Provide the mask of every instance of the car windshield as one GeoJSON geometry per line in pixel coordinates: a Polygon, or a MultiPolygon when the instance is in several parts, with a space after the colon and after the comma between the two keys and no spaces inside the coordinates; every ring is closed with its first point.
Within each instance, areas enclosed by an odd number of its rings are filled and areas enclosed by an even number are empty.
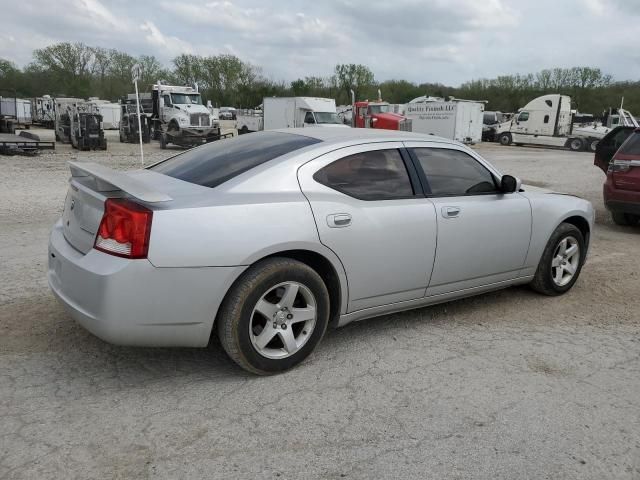
{"type": "Polygon", "coordinates": [[[315,116],[317,124],[341,124],[341,123],[336,113],[330,112],[315,112],[315,116]]]}
{"type": "Polygon", "coordinates": [[[386,113],[390,112],[389,111],[389,105],[370,105],[369,108],[371,114],[386,113]]]}
{"type": "Polygon", "coordinates": [[[192,149],[149,167],[148,169],[188,182],[212,188],[224,183],[234,177],[268,161],[313,144],[320,142],[320,140],[300,135],[277,132],[257,132],[230,139],[217,141],[192,149]]]}
{"type": "Polygon", "coordinates": [[[172,93],[171,96],[172,103],[179,105],[183,104],[190,105],[190,104],[195,105],[202,105],[202,100],[200,94],[186,94],[172,93]]]}

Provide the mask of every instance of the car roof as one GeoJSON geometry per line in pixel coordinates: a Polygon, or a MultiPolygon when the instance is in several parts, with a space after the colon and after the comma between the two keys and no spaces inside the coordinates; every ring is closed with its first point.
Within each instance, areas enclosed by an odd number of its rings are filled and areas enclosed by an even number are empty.
{"type": "Polygon", "coordinates": [[[323,127],[309,127],[305,128],[292,128],[273,130],[279,132],[300,135],[316,139],[328,143],[351,143],[355,144],[364,142],[379,141],[426,141],[459,145],[459,142],[433,135],[394,130],[361,128],[323,127]]]}

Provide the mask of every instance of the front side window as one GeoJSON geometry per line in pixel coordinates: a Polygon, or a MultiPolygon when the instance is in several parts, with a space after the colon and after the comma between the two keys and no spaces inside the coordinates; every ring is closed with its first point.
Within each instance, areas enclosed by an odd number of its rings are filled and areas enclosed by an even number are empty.
{"type": "Polygon", "coordinates": [[[213,188],[238,175],[266,162],[294,151],[320,142],[320,140],[305,136],[271,131],[247,134],[231,139],[214,142],[192,149],[149,167],[149,169],[181,180],[200,185],[213,188]]]}
{"type": "Polygon", "coordinates": [[[432,196],[459,196],[492,193],[498,192],[492,173],[471,156],[459,150],[435,148],[415,148],[414,152],[426,177],[432,196]]]}
{"type": "Polygon", "coordinates": [[[377,150],[359,153],[342,158],[326,166],[314,174],[314,180],[328,187],[355,198],[363,200],[387,200],[412,197],[414,193],[405,165],[399,151],[394,149],[387,150],[377,150]]]}
{"type": "Polygon", "coordinates": [[[518,117],[518,121],[521,122],[523,122],[528,121],[529,117],[529,112],[521,112],[518,117]]]}
{"type": "Polygon", "coordinates": [[[163,97],[164,101],[164,105],[167,106],[171,106],[171,99],[170,95],[164,95],[163,97]]]}
{"type": "Polygon", "coordinates": [[[305,116],[304,123],[309,124],[314,124],[316,123],[312,112],[307,112],[305,116]]]}

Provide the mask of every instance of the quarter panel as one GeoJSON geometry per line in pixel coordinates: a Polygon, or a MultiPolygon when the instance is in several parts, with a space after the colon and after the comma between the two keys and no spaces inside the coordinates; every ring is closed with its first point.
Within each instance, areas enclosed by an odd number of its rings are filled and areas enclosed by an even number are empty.
{"type": "Polygon", "coordinates": [[[525,186],[523,194],[529,198],[532,210],[532,230],[531,243],[524,268],[521,274],[528,274],[535,271],[548,241],[553,232],[565,219],[575,216],[583,217],[589,224],[591,233],[593,233],[594,219],[594,212],[591,203],[586,200],[574,196],[550,193],[540,193],[527,190],[531,187],[525,186]]]}

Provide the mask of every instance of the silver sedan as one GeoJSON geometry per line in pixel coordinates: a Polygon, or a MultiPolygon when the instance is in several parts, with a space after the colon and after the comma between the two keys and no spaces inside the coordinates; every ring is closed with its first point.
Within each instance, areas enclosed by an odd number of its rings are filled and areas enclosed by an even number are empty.
{"type": "Polygon", "coordinates": [[[92,163],[70,162],[71,178],[62,218],[54,225],[49,242],[49,285],[74,319],[98,337],[120,345],[205,347],[215,330],[227,354],[241,367],[258,374],[271,374],[291,368],[309,355],[319,343],[327,328],[388,313],[439,303],[523,283],[546,295],[564,294],[575,284],[585,259],[595,217],[589,201],[520,184],[519,179],[502,174],[475,152],[458,143],[436,137],[393,131],[315,128],[260,132],[206,145],[179,154],[143,170],[122,173],[92,163]]]}

